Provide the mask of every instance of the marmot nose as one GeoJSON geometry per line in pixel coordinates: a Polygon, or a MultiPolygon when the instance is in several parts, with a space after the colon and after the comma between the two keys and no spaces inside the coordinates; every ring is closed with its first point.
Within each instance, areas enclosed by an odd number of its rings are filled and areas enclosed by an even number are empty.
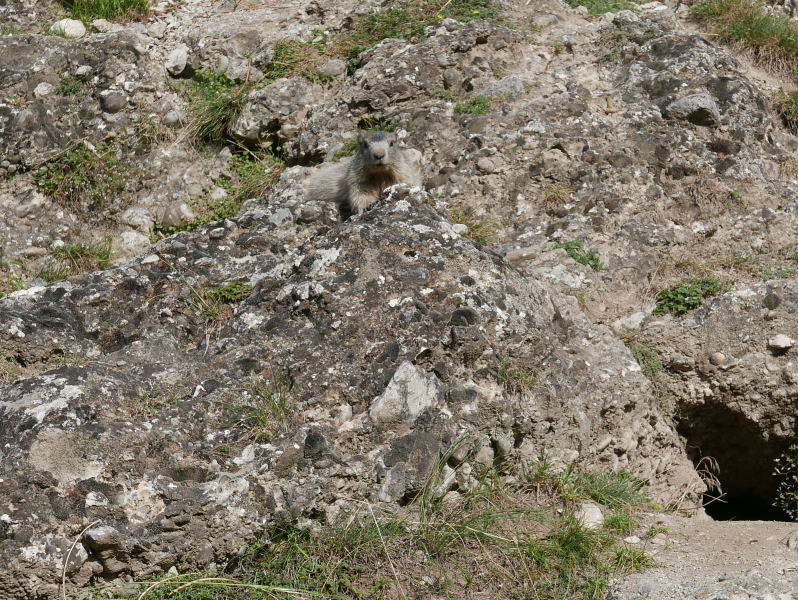
{"type": "Polygon", "coordinates": [[[380,148],[381,149],[373,149],[372,152],[374,159],[380,160],[380,159],[384,158],[385,154],[385,150],[380,148]]]}

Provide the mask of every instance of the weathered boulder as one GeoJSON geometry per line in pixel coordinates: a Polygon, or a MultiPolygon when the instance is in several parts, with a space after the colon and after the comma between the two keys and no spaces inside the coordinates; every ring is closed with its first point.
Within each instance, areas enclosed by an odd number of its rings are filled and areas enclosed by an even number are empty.
{"type": "Polygon", "coordinates": [[[399,187],[371,211],[315,238],[308,235],[320,226],[297,223],[301,202],[278,218],[284,207],[259,207],[241,217],[161,242],[153,253],[108,271],[12,295],[0,302],[3,355],[44,368],[50,356],[83,357],[66,366],[17,379],[3,388],[0,408],[0,505],[11,507],[4,520],[0,559],[6,566],[0,585],[20,585],[30,594],[53,595],[68,541],[90,523],[98,522],[82,540],[86,553],[67,575],[70,582],[162,573],[180,558],[197,568],[238,549],[270,522],[310,514],[326,514],[329,519],[350,507],[349,497],[402,505],[418,492],[438,457],[458,439],[465,439],[476,473],[490,467],[521,468],[545,457],[560,465],[574,461],[611,469],[626,468],[651,479],[655,495],[664,501],[702,490],[676,436],[629,351],[605,328],[589,323],[573,301],[527,279],[496,256],[455,233],[449,223],[426,205],[428,196],[399,187]],[[208,289],[229,281],[248,281],[255,289],[226,319],[212,325],[202,313],[208,289]],[[286,412],[267,414],[272,426],[262,429],[252,411],[267,410],[262,389],[286,399],[286,412]]]}

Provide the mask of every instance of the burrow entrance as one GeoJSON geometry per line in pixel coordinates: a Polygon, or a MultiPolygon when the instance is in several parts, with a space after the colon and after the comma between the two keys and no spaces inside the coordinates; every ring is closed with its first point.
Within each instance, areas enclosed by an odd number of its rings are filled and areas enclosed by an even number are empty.
{"type": "Polygon", "coordinates": [[[710,517],[717,520],[753,520],[792,521],[788,514],[774,505],[780,480],[773,475],[775,461],[790,443],[790,439],[775,438],[765,439],[761,427],[744,415],[720,404],[706,404],[699,406],[691,406],[684,409],[677,429],[686,438],[688,454],[699,472],[713,469],[709,456],[716,461],[718,470],[713,474],[719,481],[724,494],[721,499],[716,499],[719,494],[711,490],[704,497],[705,510],[710,517]]]}

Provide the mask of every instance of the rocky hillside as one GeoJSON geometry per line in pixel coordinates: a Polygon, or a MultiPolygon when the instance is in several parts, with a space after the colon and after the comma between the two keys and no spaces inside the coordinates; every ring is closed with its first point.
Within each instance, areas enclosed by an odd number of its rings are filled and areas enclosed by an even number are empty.
{"type": "MultiPolygon", "coordinates": [[[[435,494],[457,503],[490,471],[516,482],[543,468],[630,473],[649,482],[649,496],[663,508],[702,514],[701,504],[721,494],[728,518],[785,518],[782,479],[773,473],[798,438],[797,318],[798,140],[784,120],[787,79],[718,44],[685,14],[656,2],[599,16],[557,1],[445,3],[430,13],[388,3],[169,0],[115,19],[66,20],[68,5],[9,1],[0,5],[0,204],[3,261],[0,270],[0,532],[0,600],[89,595],[91,587],[219,568],[277,522],[334,522],[364,502],[388,512],[410,506],[437,472],[435,494]],[[423,155],[424,187],[393,187],[369,211],[341,223],[336,207],[308,200],[303,187],[318,165],[350,152],[357,130],[388,129],[423,155]]],[[[787,598],[798,574],[786,566],[776,590],[787,598]]]]}

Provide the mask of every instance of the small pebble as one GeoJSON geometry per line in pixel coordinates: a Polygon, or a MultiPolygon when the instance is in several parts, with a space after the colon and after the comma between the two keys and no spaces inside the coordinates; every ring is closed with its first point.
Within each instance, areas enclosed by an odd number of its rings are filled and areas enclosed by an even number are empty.
{"type": "Polygon", "coordinates": [[[495,166],[492,160],[488,158],[484,157],[477,160],[477,166],[480,171],[487,173],[493,173],[495,170],[495,166]]]}
{"type": "Polygon", "coordinates": [[[772,337],[768,340],[768,347],[772,350],[780,351],[784,351],[792,348],[795,344],[795,340],[783,334],[779,334],[772,337]]]}
{"type": "Polygon", "coordinates": [[[630,544],[639,544],[641,540],[640,539],[639,537],[635,536],[629,536],[623,539],[624,542],[630,544]]]}
{"type": "Polygon", "coordinates": [[[724,364],[726,361],[726,355],[721,352],[715,352],[710,355],[709,360],[711,364],[718,366],[724,364]]]}

